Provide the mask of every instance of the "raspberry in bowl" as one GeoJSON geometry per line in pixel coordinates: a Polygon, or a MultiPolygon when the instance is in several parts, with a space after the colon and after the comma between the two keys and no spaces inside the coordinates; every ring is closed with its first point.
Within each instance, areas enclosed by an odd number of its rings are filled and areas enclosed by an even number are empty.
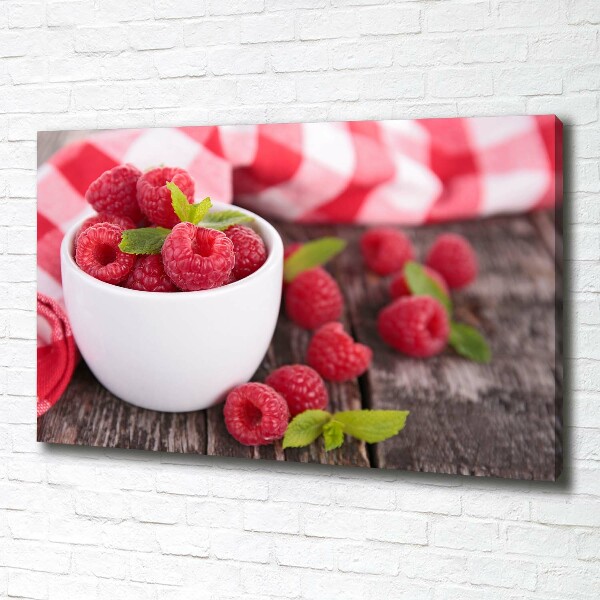
{"type": "MultiPolygon", "coordinates": [[[[123,265],[123,275],[110,273],[115,284],[105,282],[87,273],[75,263],[74,243],[84,219],[73,225],[64,238],[61,247],[61,264],[64,299],[74,336],[82,356],[99,381],[117,397],[143,408],[171,412],[180,412],[204,409],[222,400],[231,389],[248,381],[259,366],[269,346],[276,324],[280,306],[283,263],[283,245],[279,234],[266,220],[244,209],[215,203],[214,210],[236,209],[252,217],[251,227],[263,240],[267,250],[266,259],[257,269],[241,279],[210,289],[180,292],[159,289],[163,273],[158,264],[147,264],[123,265]],[[148,286],[132,285],[136,282],[150,281],[157,291],[147,291],[148,286]]],[[[107,226],[100,233],[110,242],[109,235],[115,226],[107,226]]]]}

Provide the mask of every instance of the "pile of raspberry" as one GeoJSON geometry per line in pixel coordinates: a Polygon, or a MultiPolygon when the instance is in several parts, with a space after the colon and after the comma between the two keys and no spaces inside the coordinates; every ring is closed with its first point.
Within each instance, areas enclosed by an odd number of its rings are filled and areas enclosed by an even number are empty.
{"type": "MultiPolygon", "coordinates": [[[[446,310],[440,301],[431,296],[413,295],[405,278],[404,269],[407,262],[414,260],[415,252],[409,239],[401,232],[392,228],[381,227],[371,229],[362,236],[360,244],[364,261],[369,269],[379,275],[392,277],[388,288],[393,301],[379,312],[377,323],[378,333],[387,344],[406,355],[423,358],[433,356],[443,351],[447,344],[450,332],[450,321],[446,310]]],[[[450,290],[463,288],[475,280],[478,270],[476,254],[468,241],[460,235],[447,233],[437,237],[427,253],[423,266],[424,272],[444,294],[448,295],[450,290]]]]}
{"type": "Polygon", "coordinates": [[[250,275],[263,265],[267,257],[267,250],[261,237],[251,228],[240,224],[231,226],[223,232],[180,221],[172,205],[171,193],[166,184],[171,181],[181,190],[190,204],[194,203],[195,183],[187,171],[176,167],[159,167],[143,173],[131,164],[123,164],[106,171],[89,186],[85,198],[98,213],[84,221],[75,239],[75,261],[83,271],[102,281],[134,290],[153,292],[195,291],[216,288],[242,279],[250,275]],[[119,249],[124,230],[161,226],[169,230],[159,253],[143,255],[130,254],[119,249]]]}

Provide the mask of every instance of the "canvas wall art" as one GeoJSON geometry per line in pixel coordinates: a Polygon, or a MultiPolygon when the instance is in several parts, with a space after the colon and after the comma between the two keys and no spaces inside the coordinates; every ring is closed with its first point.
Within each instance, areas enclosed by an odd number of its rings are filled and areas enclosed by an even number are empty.
{"type": "Polygon", "coordinates": [[[38,133],[38,438],[40,442],[347,466],[554,481],[562,469],[562,216],[562,125],[555,116],[544,116],[213,126],[126,130],[42,132],[38,133]]]}

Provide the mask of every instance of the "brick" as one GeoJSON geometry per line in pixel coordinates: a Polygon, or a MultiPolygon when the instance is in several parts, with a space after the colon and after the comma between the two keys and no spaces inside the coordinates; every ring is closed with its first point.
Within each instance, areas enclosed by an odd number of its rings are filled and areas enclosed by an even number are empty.
{"type": "Polygon", "coordinates": [[[358,13],[359,32],[364,35],[386,35],[397,34],[416,33],[421,30],[420,20],[421,12],[417,6],[407,5],[389,6],[360,9],[358,13]]]}
{"type": "Polygon", "coordinates": [[[459,48],[461,62],[469,64],[472,63],[495,63],[520,62],[524,61],[527,56],[528,42],[526,35],[490,35],[488,32],[480,35],[465,36],[460,39],[459,48]]]}
{"type": "Polygon", "coordinates": [[[258,504],[252,503],[247,503],[244,507],[244,529],[249,531],[293,534],[299,532],[299,511],[296,507],[284,505],[280,503],[267,504],[263,503],[258,504]]]}
{"type": "Polygon", "coordinates": [[[528,66],[513,66],[510,68],[502,68],[494,77],[494,84],[496,92],[501,95],[533,96],[542,95],[550,95],[561,94],[563,90],[563,83],[561,70],[555,67],[535,66],[526,65],[528,66]]]}
{"type": "Polygon", "coordinates": [[[283,14],[266,15],[243,17],[240,23],[240,41],[243,43],[258,43],[282,41],[288,41],[294,39],[294,24],[293,15],[283,14]]]}
{"type": "Polygon", "coordinates": [[[487,3],[481,2],[470,2],[466,3],[462,3],[458,6],[447,3],[437,4],[428,7],[425,16],[426,27],[429,32],[452,32],[457,31],[480,30],[484,28],[484,23],[488,8],[487,3]]]}
{"type": "Polygon", "coordinates": [[[80,575],[102,578],[117,579],[125,579],[127,572],[127,560],[125,555],[101,549],[78,548],[73,555],[72,573],[80,575]]]}
{"type": "Polygon", "coordinates": [[[532,526],[510,525],[506,529],[506,550],[512,553],[527,555],[536,555],[562,557],[567,556],[573,552],[571,537],[573,537],[568,530],[544,526],[532,526]]]}
{"type": "Polygon", "coordinates": [[[370,484],[364,484],[360,482],[355,482],[350,484],[340,485],[335,488],[335,502],[341,506],[348,506],[360,508],[364,508],[388,510],[395,507],[395,492],[392,486],[383,487],[370,484]]]}
{"type": "Polygon", "coordinates": [[[158,73],[160,78],[181,77],[194,77],[206,74],[207,60],[206,54],[203,50],[187,49],[185,50],[170,50],[158,53],[154,56],[154,64],[158,73]]]}
{"type": "Polygon", "coordinates": [[[75,51],[87,53],[96,52],[118,52],[127,49],[127,32],[123,26],[110,26],[88,27],[81,27],[76,30],[74,42],[75,51]]]}
{"type": "Polygon", "coordinates": [[[95,15],[95,6],[93,0],[60,0],[58,1],[51,1],[47,3],[46,10],[46,22],[49,27],[59,27],[76,25],[80,25],[93,22],[95,15]]]}
{"type": "Polygon", "coordinates": [[[171,585],[180,585],[184,582],[183,569],[183,564],[180,557],[155,555],[142,556],[132,555],[129,564],[130,579],[135,582],[171,585]]]}
{"type": "Polygon", "coordinates": [[[440,70],[429,73],[428,78],[430,92],[434,97],[447,98],[484,96],[491,95],[493,91],[493,87],[492,76],[489,70],[468,70],[464,69],[456,69],[440,70]]]}
{"type": "Polygon", "coordinates": [[[279,44],[270,52],[270,64],[274,72],[317,71],[325,70],[329,68],[328,44],[324,42],[291,42],[279,44]]]}
{"type": "Polygon", "coordinates": [[[211,553],[219,559],[232,560],[244,562],[268,563],[270,559],[272,544],[270,537],[259,533],[241,532],[230,530],[226,530],[220,531],[214,530],[210,532],[210,543],[211,553]]]}
{"type": "Polygon", "coordinates": [[[203,16],[206,12],[205,2],[201,0],[155,0],[154,4],[155,18],[162,19],[173,19],[193,17],[203,16]]]}
{"type": "Polygon", "coordinates": [[[349,10],[341,11],[330,10],[325,12],[319,11],[307,11],[298,13],[296,19],[296,26],[297,36],[302,40],[314,40],[331,39],[355,36],[358,32],[358,25],[356,11],[349,10]]]}
{"type": "Polygon", "coordinates": [[[380,41],[374,42],[367,42],[361,43],[342,41],[334,45],[331,50],[331,59],[333,68],[337,70],[372,68],[379,68],[391,66],[393,59],[393,49],[391,45],[386,45],[380,41]]]}
{"type": "Polygon", "coordinates": [[[2,36],[0,36],[0,57],[18,57],[27,55],[32,48],[35,40],[26,32],[9,32],[3,31],[2,36]]]}
{"type": "Polygon", "coordinates": [[[491,515],[498,519],[515,521],[525,520],[529,520],[531,512],[530,501],[524,494],[505,495],[492,492],[482,492],[472,491],[463,497],[462,502],[464,514],[470,516],[475,517],[486,518],[491,515]]]}
{"type": "Polygon", "coordinates": [[[119,0],[99,0],[97,8],[99,13],[109,16],[110,22],[127,22],[148,20],[154,17],[153,5],[143,0],[130,0],[126,2],[119,0]]]}
{"type": "Polygon", "coordinates": [[[19,597],[33,599],[44,600],[48,598],[48,591],[47,576],[42,573],[37,573],[25,570],[12,569],[8,574],[8,596],[13,597],[19,597]]]}
{"type": "Polygon", "coordinates": [[[163,555],[177,555],[199,557],[207,557],[209,552],[209,539],[204,528],[197,527],[163,525],[156,529],[156,536],[161,551],[163,555]]]}
{"type": "Polygon", "coordinates": [[[600,503],[598,500],[593,500],[573,498],[568,500],[559,500],[549,499],[545,501],[534,504],[532,519],[536,522],[559,525],[600,527],[600,510],[598,510],[600,503]]]}
{"type": "Polygon", "coordinates": [[[569,23],[574,24],[600,24],[600,5],[594,0],[567,0],[567,18],[569,23]]]}
{"type": "Polygon", "coordinates": [[[183,26],[183,34],[185,46],[197,46],[202,47],[214,45],[223,45],[236,43],[239,39],[239,20],[231,19],[210,19],[206,18],[201,21],[195,21],[185,22],[183,26]]]}
{"type": "Polygon", "coordinates": [[[600,574],[597,566],[566,565],[559,564],[540,569],[538,588],[542,594],[554,594],[563,598],[570,594],[573,597],[591,598],[596,595],[600,585],[600,574]]]}
{"type": "Polygon", "coordinates": [[[542,3],[538,2],[523,2],[519,0],[502,0],[498,3],[497,12],[493,20],[498,27],[514,28],[533,27],[540,29],[544,27],[556,25],[561,18],[561,14],[563,10],[560,0],[546,0],[542,3]]]}
{"type": "Polygon", "coordinates": [[[208,5],[208,10],[211,15],[231,15],[251,13],[260,13],[264,8],[264,0],[209,0],[208,5]]]}
{"type": "Polygon", "coordinates": [[[338,569],[343,572],[357,573],[377,575],[390,575],[395,576],[398,572],[398,562],[399,558],[395,551],[384,545],[379,545],[371,543],[367,544],[354,543],[350,544],[346,543],[341,545],[336,551],[338,569]]]}
{"type": "Polygon", "coordinates": [[[75,500],[76,514],[84,516],[112,519],[126,519],[131,513],[128,498],[117,492],[111,493],[91,491],[80,491],[76,493],[75,500]]]}
{"type": "Polygon", "coordinates": [[[185,515],[185,500],[180,497],[174,497],[170,495],[148,494],[138,494],[140,495],[130,496],[131,502],[131,511],[134,518],[140,522],[171,524],[183,522],[185,515]]]}
{"type": "Polygon", "coordinates": [[[433,535],[432,537],[434,546],[464,550],[468,550],[491,551],[498,536],[498,524],[454,519],[447,519],[445,520],[436,522],[433,527],[433,535]]]}
{"type": "Polygon", "coordinates": [[[543,62],[566,63],[570,61],[577,63],[587,56],[594,56],[597,50],[597,40],[595,35],[591,32],[583,30],[576,33],[542,33],[530,40],[529,47],[529,58],[533,60],[543,62]]]}
{"type": "Polygon", "coordinates": [[[208,59],[209,69],[214,75],[263,73],[266,69],[266,52],[261,48],[224,47],[212,50],[209,54],[208,59]]]}
{"type": "Polygon", "coordinates": [[[360,511],[341,510],[330,507],[324,507],[306,506],[302,512],[302,529],[304,534],[311,537],[347,539],[356,539],[360,540],[365,539],[366,535],[365,521],[360,511]]]}
{"type": "Polygon", "coordinates": [[[337,542],[333,543],[328,540],[322,540],[313,538],[295,537],[280,537],[275,539],[275,557],[280,565],[317,569],[333,570],[335,549],[337,546],[337,542]]]}
{"type": "Polygon", "coordinates": [[[30,1],[26,2],[11,2],[8,7],[8,23],[10,28],[36,28],[43,25],[44,6],[42,2],[38,1],[30,1]]]}
{"type": "Polygon", "coordinates": [[[537,568],[535,563],[518,560],[508,560],[495,557],[482,557],[472,556],[468,562],[468,577],[470,582],[477,585],[490,585],[509,588],[517,587],[520,589],[534,590],[536,588],[537,576],[537,568]]]}

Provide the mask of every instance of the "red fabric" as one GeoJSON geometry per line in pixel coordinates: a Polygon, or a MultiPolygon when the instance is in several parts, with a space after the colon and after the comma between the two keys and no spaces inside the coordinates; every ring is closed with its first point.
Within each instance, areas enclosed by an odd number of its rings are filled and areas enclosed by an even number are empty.
{"type": "Polygon", "coordinates": [[[38,390],[40,414],[57,400],[71,377],[75,360],[75,348],[62,307],[59,251],[61,240],[71,224],[92,213],[84,198],[86,187],[104,171],[127,161],[143,170],[162,164],[186,168],[195,180],[198,198],[209,196],[215,201],[242,205],[266,216],[297,222],[344,223],[377,223],[412,225],[526,211],[551,206],[560,201],[562,181],[562,124],[553,115],[484,118],[222,126],[135,130],[118,130],[100,133],[60,149],[38,172],[38,289],[43,295],[37,305],[41,318],[52,325],[52,339],[38,338],[38,390]]]}
{"type": "Polygon", "coordinates": [[[62,395],[71,379],[77,358],[77,351],[66,314],[56,301],[38,292],[37,299],[37,307],[38,319],[44,322],[38,329],[37,370],[37,413],[38,417],[46,412],[62,395]],[[47,335],[46,326],[49,326],[49,336],[47,335]]]}

